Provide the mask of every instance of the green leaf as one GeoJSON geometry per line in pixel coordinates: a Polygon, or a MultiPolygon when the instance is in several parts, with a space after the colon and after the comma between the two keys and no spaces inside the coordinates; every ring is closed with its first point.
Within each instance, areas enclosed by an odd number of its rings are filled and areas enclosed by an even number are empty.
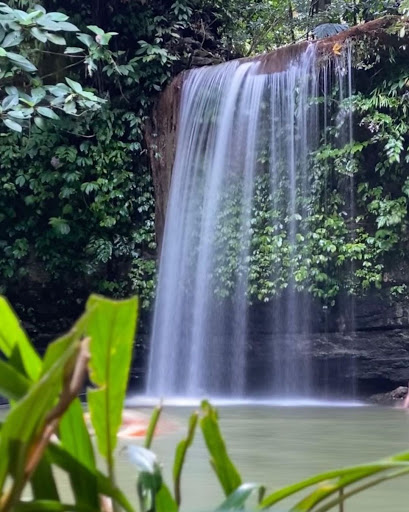
{"type": "Polygon", "coordinates": [[[36,6],[33,6],[33,10],[30,10],[30,11],[27,16],[28,20],[34,20],[42,17],[45,12],[40,9],[37,9],[36,6]]]}
{"type": "Polygon", "coordinates": [[[69,22],[64,21],[59,23],[59,26],[61,30],[69,32],[78,32],[79,30],[79,28],[73,24],[69,22]]]}
{"type": "Polygon", "coordinates": [[[14,347],[18,347],[21,358],[27,375],[30,379],[35,380],[39,377],[42,367],[42,363],[41,359],[29,341],[25,333],[21,327],[18,318],[5,298],[0,296],[0,350],[4,353],[6,357],[11,358],[14,347]]]}
{"type": "Polygon", "coordinates": [[[81,34],[77,34],[77,39],[80,41],[88,47],[89,47],[96,44],[94,39],[88,34],[80,33],[81,34]]]}
{"type": "Polygon", "coordinates": [[[0,10],[1,12],[10,14],[13,13],[14,10],[5,3],[4,2],[0,2],[0,10]]]}
{"type": "Polygon", "coordinates": [[[13,512],[95,512],[96,509],[85,506],[87,505],[77,504],[64,504],[59,501],[45,500],[34,500],[36,501],[27,502],[21,501],[13,508],[13,512]]]}
{"type": "Polygon", "coordinates": [[[56,120],[59,120],[60,118],[51,108],[47,107],[42,107],[42,106],[37,108],[38,113],[45,117],[56,120]]]}
{"type": "Polygon", "coordinates": [[[49,223],[56,232],[61,235],[66,235],[70,233],[71,229],[69,224],[65,219],[58,217],[52,217],[49,219],[49,223]]]}
{"type": "Polygon", "coordinates": [[[93,448],[88,430],[86,426],[80,401],[78,399],[73,401],[68,410],[64,415],[60,423],[59,434],[63,448],[81,464],[81,470],[70,473],[70,479],[73,492],[77,503],[81,503],[93,508],[98,509],[99,503],[95,460],[93,448]],[[84,468],[90,471],[83,471],[84,468]]]}
{"type": "Polygon", "coordinates": [[[37,116],[35,117],[34,118],[34,122],[37,127],[41,130],[43,131],[46,130],[46,124],[43,118],[37,116]]]}
{"type": "Polygon", "coordinates": [[[47,90],[53,95],[57,97],[63,97],[70,93],[71,89],[65,84],[60,83],[54,86],[47,86],[47,90]]]}
{"type": "Polygon", "coordinates": [[[188,449],[191,445],[193,441],[198,420],[198,413],[193,413],[190,418],[187,437],[180,442],[176,448],[175,457],[173,468],[174,492],[177,505],[180,506],[181,500],[181,491],[180,487],[181,479],[181,475],[186,455],[188,449]]]}
{"type": "Polygon", "coordinates": [[[75,54],[84,52],[84,49],[79,47],[67,47],[64,52],[66,54],[75,54]]]}
{"type": "Polygon", "coordinates": [[[179,508],[176,502],[173,498],[167,486],[163,482],[161,486],[155,497],[156,512],[178,512],[179,508]]]}
{"type": "Polygon", "coordinates": [[[45,98],[46,94],[46,90],[42,87],[37,87],[31,90],[31,97],[34,103],[34,104],[38,104],[41,100],[45,98]]]}
{"type": "Polygon", "coordinates": [[[70,114],[75,115],[77,111],[76,105],[74,101],[67,101],[64,103],[63,110],[68,114],[70,114]]]}
{"type": "Polygon", "coordinates": [[[6,52],[6,55],[9,60],[14,64],[19,67],[23,70],[30,73],[35,71],[38,69],[29,60],[22,56],[22,55],[11,52],[6,52]]]}
{"type": "Polygon", "coordinates": [[[338,505],[340,506],[340,511],[343,503],[350,497],[361,492],[378,485],[381,483],[409,474],[409,468],[407,469],[401,469],[379,477],[378,478],[374,478],[369,481],[364,483],[360,486],[355,486],[352,490],[348,490],[348,492],[345,492],[344,489],[338,491],[336,497],[332,500],[327,501],[321,508],[315,508],[316,512],[326,512],[331,509],[338,505]]]}
{"type": "Polygon", "coordinates": [[[138,306],[137,298],[120,301],[113,301],[93,294],[87,302],[87,309],[90,313],[87,333],[91,340],[90,348],[91,358],[89,366],[91,380],[99,388],[94,390],[87,390],[88,402],[93,426],[95,430],[99,450],[101,454],[107,458],[109,464],[113,465],[113,451],[117,442],[117,433],[122,421],[122,413],[131,361],[133,343],[135,334],[138,306]]]}
{"type": "Polygon", "coordinates": [[[260,485],[251,483],[246,483],[241,485],[231,494],[227,498],[217,509],[217,511],[239,510],[243,510],[245,504],[247,500],[252,494],[260,489],[260,485]]]}
{"type": "Polygon", "coordinates": [[[33,37],[34,37],[38,40],[43,43],[46,43],[47,41],[47,36],[45,32],[41,30],[37,27],[33,27],[30,31],[33,37]]]}
{"type": "Polygon", "coordinates": [[[226,447],[219,428],[217,415],[216,411],[207,401],[203,401],[201,406],[204,414],[200,421],[202,431],[206,445],[211,456],[211,464],[221,484],[226,496],[228,496],[240,486],[242,482],[240,475],[227,453],[226,447]]]}
{"type": "Polygon", "coordinates": [[[18,105],[19,101],[18,95],[9,95],[5,97],[2,102],[2,108],[3,110],[7,110],[17,105],[18,105]]]}
{"type": "Polygon", "coordinates": [[[6,86],[5,89],[8,95],[17,95],[18,97],[19,92],[17,88],[14,86],[6,86]]]}
{"type": "Polygon", "coordinates": [[[3,487],[8,475],[13,474],[14,482],[21,482],[25,474],[25,468],[28,458],[31,453],[41,434],[41,430],[45,425],[47,415],[54,406],[63,386],[66,373],[66,366],[72,366],[80,347],[78,336],[73,332],[64,352],[43,375],[40,380],[33,384],[28,393],[11,409],[2,427],[0,438],[0,495],[4,491],[3,487]],[[13,453],[13,457],[9,457],[9,453],[13,453]]]}
{"type": "Polygon", "coordinates": [[[6,36],[2,42],[1,44],[2,48],[8,48],[14,46],[16,46],[22,42],[24,38],[21,30],[17,31],[15,31],[8,34],[6,36]]]}
{"type": "Polygon", "coordinates": [[[97,35],[101,35],[100,36],[104,35],[105,32],[100,28],[98,26],[92,25],[90,25],[86,27],[97,35]]]}
{"type": "Polygon", "coordinates": [[[65,14],[61,12],[48,12],[46,16],[51,20],[57,22],[64,22],[70,18],[65,14]]]}
{"type": "MultiPolygon", "coordinates": [[[[375,475],[376,473],[400,466],[408,466],[409,458],[409,452],[403,452],[392,457],[373,463],[338,469],[315,475],[299,482],[287,486],[276,491],[264,498],[260,504],[259,508],[264,509],[269,508],[288,497],[293,495],[313,485],[323,483],[328,484],[327,491],[336,491],[337,489],[334,483],[329,481],[345,476],[359,476],[359,479],[366,478],[375,475]]],[[[354,482],[358,480],[354,479],[354,482]]]]}
{"type": "Polygon", "coordinates": [[[54,34],[55,33],[46,32],[46,36],[49,41],[57,45],[65,46],[66,45],[66,41],[64,37],[54,34]]]}
{"type": "Polygon", "coordinates": [[[22,126],[16,122],[15,122],[10,119],[4,119],[3,122],[7,127],[14,131],[21,133],[22,131],[22,126]]]}
{"type": "Polygon", "coordinates": [[[81,84],[67,77],[65,79],[68,85],[77,93],[81,93],[83,90],[81,84]]]}
{"type": "Polygon", "coordinates": [[[6,57],[7,55],[6,49],[5,51],[4,49],[0,47],[0,58],[2,57],[6,57]]]}
{"type": "Polygon", "coordinates": [[[113,36],[118,35],[118,33],[114,32],[109,32],[111,33],[106,33],[100,36],[98,42],[103,46],[104,46],[108,45],[110,41],[113,36]]]}
{"type": "Polygon", "coordinates": [[[8,114],[9,116],[19,120],[23,120],[27,118],[27,114],[26,116],[25,113],[22,109],[18,110],[12,110],[8,112],[8,114]]]}
{"type": "MultiPolygon", "coordinates": [[[[70,475],[75,474],[82,474],[87,479],[92,479],[94,474],[94,473],[81,463],[61,446],[53,444],[50,444],[47,451],[50,457],[50,461],[70,475]]],[[[97,470],[96,473],[98,489],[98,493],[110,497],[128,512],[134,512],[134,509],[120,489],[119,489],[113,485],[109,478],[97,470]]]]}
{"type": "Polygon", "coordinates": [[[24,396],[27,392],[30,385],[30,381],[23,375],[19,372],[10,364],[0,359],[0,394],[10,400],[18,400],[24,396]]]}
{"type": "Polygon", "coordinates": [[[149,425],[147,431],[144,446],[145,448],[150,449],[155,432],[157,424],[159,420],[162,410],[162,406],[157,406],[154,410],[151,416],[149,425]]]}
{"type": "Polygon", "coordinates": [[[46,454],[40,461],[30,481],[34,496],[36,500],[59,500],[59,496],[57,488],[51,467],[48,455],[46,454]]]}

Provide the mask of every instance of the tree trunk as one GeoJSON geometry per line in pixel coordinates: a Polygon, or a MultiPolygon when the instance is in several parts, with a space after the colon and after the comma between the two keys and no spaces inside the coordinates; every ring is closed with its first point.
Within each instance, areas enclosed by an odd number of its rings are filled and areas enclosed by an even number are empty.
{"type": "Polygon", "coordinates": [[[310,12],[312,16],[313,16],[318,13],[325,10],[331,3],[331,0],[311,0],[310,12]]]}

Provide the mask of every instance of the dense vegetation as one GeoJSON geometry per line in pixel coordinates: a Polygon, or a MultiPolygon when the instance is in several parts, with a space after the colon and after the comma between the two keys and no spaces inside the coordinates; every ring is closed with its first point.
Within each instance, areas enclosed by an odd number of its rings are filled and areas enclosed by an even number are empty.
{"type": "MultiPolygon", "coordinates": [[[[38,73],[14,67],[11,74],[4,73],[5,57],[1,57],[1,98],[3,102],[14,101],[9,88],[16,85],[26,91],[43,89],[70,79],[95,101],[104,100],[97,110],[80,104],[77,112],[69,105],[58,118],[35,106],[35,112],[20,120],[4,113],[0,142],[0,290],[9,295],[26,320],[31,317],[33,303],[47,304],[57,315],[78,309],[91,289],[118,297],[137,292],[142,298],[142,309],[147,309],[153,297],[156,261],[156,246],[154,234],[154,199],[144,136],[144,124],[149,116],[153,102],[172,76],[186,68],[269,50],[286,43],[333,34],[355,24],[388,14],[405,13],[406,3],[393,1],[263,0],[248,2],[239,0],[163,0],[156,2],[44,0],[41,4],[47,11],[64,13],[82,35],[77,39],[77,31],[66,25],[63,44],[58,33],[48,29],[49,35],[2,42],[1,51],[17,53],[35,63],[38,73]],[[15,132],[16,124],[24,128],[15,132]],[[66,45],[72,49],[63,54],[66,45]]],[[[357,259],[366,259],[357,274],[363,287],[378,285],[382,279],[383,253],[405,240],[406,195],[403,186],[407,125],[405,121],[406,97],[398,98],[400,90],[406,89],[405,68],[404,64],[391,67],[391,76],[377,75],[376,84],[361,89],[355,99],[360,121],[370,127],[363,145],[346,149],[360,165],[375,146],[380,156],[379,162],[360,170],[359,204],[362,211],[362,226],[369,219],[378,228],[358,231],[357,243],[351,249],[357,259]],[[382,177],[390,174],[395,186],[382,188],[382,177]],[[400,122],[391,122],[398,115],[400,122]],[[380,146],[387,141],[384,152],[380,146]]],[[[349,255],[342,254],[347,227],[339,215],[340,205],[333,211],[317,210],[314,219],[320,238],[330,240],[326,247],[318,247],[317,279],[308,285],[318,295],[331,300],[339,291],[339,263],[349,255]]],[[[276,288],[262,269],[267,260],[262,255],[275,249],[275,241],[267,238],[260,247],[261,260],[256,260],[252,296],[265,300],[276,288]]],[[[341,163],[345,156],[327,147],[316,158],[324,164],[317,167],[318,181],[326,165],[341,163]]],[[[31,0],[11,0],[7,6],[33,13],[35,3],[31,0]]],[[[298,275],[302,284],[305,271],[301,262],[298,275]]],[[[377,62],[377,49],[371,47],[371,60],[377,62]]],[[[10,105],[15,111],[24,106],[10,105]]],[[[77,101],[82,96],[74,91],[77,101]]]]}
{"type": "MultiPolygon", "coordinates": [[[[340,91],[341,83],[334,80],[335,86],[328,96],[323,97],[323,79],[320,83],[319,112],[323,127],[318,148],[312,155],[307,173],[311,194],[307,198],[300,183],[297,190],[297,218],[289,214],[285,191],[288,185],[283,177],[272,191],[269,173],[270,163],[268,154],[259,158],[251,223],[252,236],[248,261],[250,268],[248,293],[251,300],[267,301],[284,291],[292,279],[298,291],[307,290],[328,305],[334,305],[336,297],[341,293],[358,295],[387,287],[392,297],[407,295],[407,285],[388,278],[389,271],[407,256],[408,240],[409,157],[407,153],[409,126],[407,122],[409,69],[406,60],[406,22],[398,21],[389,31],[398,43],[394,46],[382,42],[375,36],[363,37],[353,43],[351,64],[354,76],[354,86],[350,96],[348,90],[340,91]],[[292,250],[292,244],[288,235],[292,228],[296,231],[296,250],[292,250]],[[350,124],[354,139],[350,139],[350,124]]],[[[234,287],[234,276],[245,271],[240,269],[240,255],[246,234],[242,232],[238,216],[237,194],[233,192],[224,201],[224,208],[218,225],[219,261],[215,282],[217,294],[225,298],[234,287]]],[[[347,64],[342,56],[339,63],[347,81],[347,64]]]]}

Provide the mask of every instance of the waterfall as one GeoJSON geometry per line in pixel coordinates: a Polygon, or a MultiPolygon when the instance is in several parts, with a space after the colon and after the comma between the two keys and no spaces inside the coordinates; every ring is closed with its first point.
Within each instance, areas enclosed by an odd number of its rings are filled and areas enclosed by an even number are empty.
{"type": "Polygon", "coordinates": [[[327,113],[320,115],[320,102],[315,100],[322,94],[326,105],[330,80],[336,80],[343,95],[350,94],[348,70],[343,56],[336,65],[319,66],[316,47],[312,44],[282,71],[267,74],[258,60],[232,61],[226,64],[189,71],[183,83],[177,145],[160,262],[156,302],[153,322],[147,388],[148,395],[185,396],[244,396],[247,390],[248,328],[250,289],[257,276],[253,266],[255,237],[265,236],[286,247],[285,259],[270,253],[268,263],[271,276],[283,276],[275,293],[279,298],[270,319],[273,331],[279,333],[270,344],[265,393],[292,396],[309,395],[311,391],[311,366],[308,354],[309,335],[312,327],[311,296],[300,291],[295,266],[302,254],[306,225],[300,220],[308,218],[311,189],[310,161],[312,152],[319,146],[320,130],[330,122],[327,113]],[[269,217],[258,219],[254,208],[261,195],[268,204],[269,217]]]}

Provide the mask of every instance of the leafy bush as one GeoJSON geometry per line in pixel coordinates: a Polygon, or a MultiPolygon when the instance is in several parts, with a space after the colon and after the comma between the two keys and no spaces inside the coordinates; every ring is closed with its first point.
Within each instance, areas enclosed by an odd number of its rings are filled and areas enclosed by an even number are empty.
{"type": "Polygon", "coordinates": [[[181,33],[187,27],[192,11],[185,1],[151,4],[129,2],[108,2],[104,11],[96,13],[88,3],[62,1],[48,3],[59,11],[45,15],[41,7],[31,9],[32,1],[19,2],[28,12],[20,11],[16,2],[3,8],[24,19],[14,30],[21,32],[19,50],[25,58],[31,58],[39,72],[25,72],[24,83],[32,81],[35,87],[18,93],[14,87],[19,86],[20,70],[7,78],[11,88],[4,98],[7,107],[19,101],[13,108],[19,111],[18,131],[34,117],[34,124],[19,137],[8,130],[1,134],[0,195],[0,270],[1,292],[17,298],[24,319],[36,324],[30,296],[53,295],[64,313],[77,307],[91,291],[110,294],[118,297],[136,293],[141,297],[141,307],[147,310],[153,297],[156,249],[154,234],[154,198],[145,145],[143,128],[156,95],[172,76],[174,64],[179,58],[181,33]],[[68,51],[63,44],[51,48],[31,35],[31,29],[39,29],[43,38],[43,25],[24,26],[26,16],[55,21],[54,31],[45,31],[61,38],[69,15],[68,51]],[[77,103],[92,90],[99,96],[108,100],[99,111],[86,111],[77,103]],[[64,103],[52,106],[49,91],[54,91],[64,103]],[[57,117],[56,112],[66,108],[74,115],[57,117]],[[66,82],[64,86],[47,85],[57,78],[66,82]],[[23,285],[32,293],[24,296],[18,292],[23,285]],[[32,110],[21,112],[22,104],[28,101],[32,110]],[[45,125],[39,118],[42,112],[50,117],[45,125]],[[69,87],[72,95],[59,95],[69,87]],[[103,29],[95,26],[95,15],[103,29]],[[121,34],[110,41],[115,31],[121,34]],[[83,45],[84,51],[80,54],[78,45],[83,45]],[[108,51],[108,42],[115,50],[108,51]],[[78,113],[72,107],[74,99],[78,113]]]}
{"type": "Polygon", "coordinates": [[[86,27],[96,35],[96,39],[85,33],[80,33],[79,28],[69,21],[66,14],[59,12],[48,12],[40,5],[35,5],[26,11],[13,8],[4,3],[0,3],[0,55],[1,67],[0,72],[1,88],[5,88],[0,109],[0,114],[4,124],[7,128],[21,133],[24,126],[29,126],[32,119],[39,129],[45,129],[45,119],[59,120],[58,111],[73,115],[100,108],[104,100],[95,95],[91,90],[84,90],[80,83],[66,77],[65,82],[54,85],[44,85],[37,66],[44,54],[54,54],[47,49],[49,43],[64,48],[64,55],[70,59],[77,59],[75,65],[86,62],[90,75],[96,68],[98,62],[111,62],[114,56],[106,47],[114,33],[106,33],[97,26],[86,27]],[[86,45],[86,49],[79,47],[67,47],[64,34],[75,33],[78,40],[86,45]],[[19,88],[12,84],[16,83],[24,84],[19,88]],[[27,83],[33,85],[27,88],[27,83]]]}
{"type": "MultiPolygon", "coordinates": [[[[356,87],[352,98],[345,98],[339,106],[339,85],[329,90],[325,103],[322,98],[313,98],[320,106],[320,116],[327,119],[326,127],[320,132],[321,144],[311,156],[307,173],[311,195],[306,199],[302,190],[297,189],[297,215],[290,218],[284,198],[287,184],[282,179],[273,191],[270,184],[267,157],[258,161],[250,228],[251,243],[245,263],[240,256],[247,232],[240,232],[240,195],[232,187],[223,198],[223,209],[216,228],[217,266],[214,278],[215,293],[222,298],[229,297],[234,289],[237,275],[245,275],[244,263],[249,265],[248,298],[252,301],[268,301],[282,294],[292,281],[297,290],[309,292],[327,305],[334,305],[339,294],[360,295],[383,288],[386,274],[393,267],[394,262],[407,254],[409,236],[407,219],[409,194],[408,165],[409,125],[407,121],[409,70],[401,49],[394,50],[381,45],[375,50],[371,39],[364,38],[354,42],[352,62],[356,87]],[[343,123],[339,122],[338,112],[353,113],[354,141],[342,136],[343,123]],[[295,220],[295,249],[292,254],[289,239],[290,223],[295,220]],[[390,54],[388,65],[378,63],[381,51],[390,54]]],[[[389,30],[400,40],[399,32],[407,26],[400,21],[389,30]]]]}

